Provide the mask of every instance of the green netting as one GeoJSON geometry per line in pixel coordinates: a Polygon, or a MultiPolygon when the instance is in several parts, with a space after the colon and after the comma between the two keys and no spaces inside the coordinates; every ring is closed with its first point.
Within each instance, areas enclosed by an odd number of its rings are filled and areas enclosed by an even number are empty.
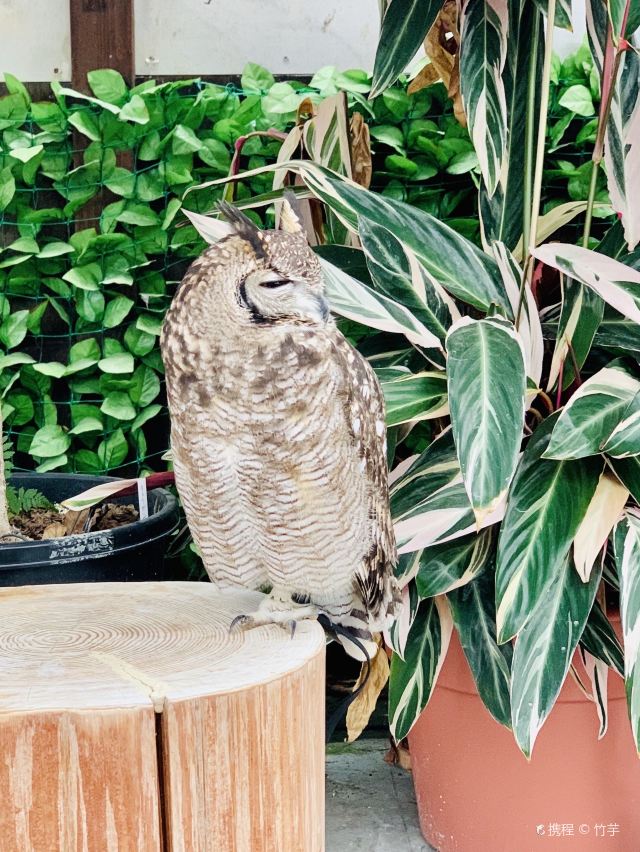
{"type": "MultiPolygon", "coordinates": [[[[303,97],[319,100],[341,87],[348,92],[350,109],[360,109],[371,125],[375,153],[372,189],[398,196],[440,217],[474,240],[479,238],[470,141],[454,119],[443,88],[439,84],[410,97],[401,83],[370,104],[365,98],[367,74],[325,75],[318,86],[275,82],[258,71],[244,88],[190,80],[164,84],[144,83],[128,92],[117,72],[95,72],[91,83],[96,99],[79,98],[55,86],[52,101],[33,103],[19,82],[7,79],[9,94],[0,99],[0,383],[6,432],[16,445],[16,468],[130,475],[161,466],[168,442],[168,422],[158,341],[162,317],[189,263],[205,245],[179,210],[186,188],[228,174],[235,141],[255,129],[289,130],[303,97]],[[437,142],[437,152],[419,138],[437,142]]],[[[255,135],[243,145],[243,167],[252,168],[275,161],[281,141],[255,135]]],[[[223,190],[211,188],[187,195],[183,206],[202,213],[213,209],[223,190]]],[[[244,198],[270,190],[272,177],[264,174],[238,184],[235,197],[244,198]]],[[[586,162],[589,153],[574,144],[561,159],[586,162]]]]}

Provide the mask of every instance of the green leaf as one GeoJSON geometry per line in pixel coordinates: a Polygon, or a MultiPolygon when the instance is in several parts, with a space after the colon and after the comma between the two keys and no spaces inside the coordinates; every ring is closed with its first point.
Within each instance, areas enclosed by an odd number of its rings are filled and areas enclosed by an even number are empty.
{"type": "Polygon", "coordinates": [[[448,648],[452,627],[450,612],[444,598],[433,598],[422,602],[410,629],[405,648],[404,660],[397,655],[392,658],[389,683],[389,720],[392,735],[397,742],[406,737],[430,699],[448,648]]]}
{"type": "MultiPolygon", "coordinates": [[[[577,459],[596,454],[608,449],[608,443],[611,438],[614,451],[618,445],[616,439],[611,436],[621,425],[623,430],[631,428],[633,435],[633,418],[640,416],[640,382],[624,368],[624,363],[615,361],[582,384],[562,410],[556,423],[544,458],[563,459],[577,459]],[[631,417],[631,424],[627,422],[626,417],[631,417]]],[[[630,455],[625,451],[625,432],[617,432],[617,438],[622,439],[617,452],[613,451],[611,455],[630,455]]],[[[630,449],[639,449],[637,444],[630,449]]]]}
{"type": "Polygon", "coordinates": [[[617,459],[610,457],[607,461],[620,481],[626,486],[638,504],[640,501],[640,455],[617,459]]]}
{"type": "Polygon", "coordinates": [[[404,154],[404,137],[402,131],[397,127],[393,125],[379,125],[370,127],[370,134],[372,138],[397,150],[400,154],[404,154]]]}
{"type": "Polygon", "coordinates": [[[96,98],[111,104],[120,104],[126,98],[127,92],[127,86],[121,74],[117,71],[113,69],[102,69],[88,72],[87,77],[88,82],[91,89],[96,98]]]}
{"type": "Polygon", "coordinates": [[[90,432],[103,432],[104,427],[101,421],[96,417],[82,417],[75,426],[70,430],[70,434],[78,435],[90,432]]]}
{"type": "Polygon", "coordinates": [[[494,591],[494,570],[487,570],[471,582],[450,592],[447,596],[463,650],[482,701],[493,717],[504,726],[510,727],[511,719],[510,692],[510,669],[513,652],[511,644],[498,645],[496,638],[494,591]]]}
{"type": "Polygon", "coordinates": [[[506,57],[509,23],[507,2],[493,3],[464,3],[461,19],[460,76],[460,87],[471,136],[489,197],[494,193],[501,175],[506,152],[507,136],[507,114],[505,90],[502,75],[506,57]]]}
{"type": "Polygon", "coordinates": [[[563,389],[568,388],[575,379],[573,359],[568,357],[570,345],[573,350],[573,355],[579,368],[584,364],[603,316],[604,310],[604,301],[591,290],[570,279],[561,282],[562,294],[562,307],[547,387],[552,388],[558,381],[561,367],[564,363],[563,378],[563,389]]]}
{"type": "Polygon", "coordinates": [[[303,96],[296,91],[291,84],[284,82],[279,82],[272,85],[268,93],[262,100],[262,107],[264,112],[268,114],[281,115],[285,115],[296,110],[303,96]]]}
{"type": "Polygon", "coordinates": [[[143,409],[135,418],[131,426],[132,433],[133,432],[142,427],[147,422],[157,416],[162,411],[162,406],[158,404],[152,404],[143,409]]]}
{"type": "Polygon", "coordinates": [[[136,406],[143,407],[147,406],[157,397],[160,392],[160,382],[158,377],[154,371],[146,366],[142,365],[136,369],[132,378],[132,384],[129,390],[129,395],[131,399],[136,406]]]}
{"type": "Polygon", "coordinates": [[[136,321],[136,327],[142,331],[155,336],[159,336],[161,332],[163,320],[163,316],[148,314],[140,314],[136,321]]]}
{"type": "Polygon", "coordinates": [[[68,463],[68,457],[65,453],[49,459],[48,459],[40,464],[36,467],[36,472],[43,473],[62,467],[68,463]]]}
{"type": "Polygon", "coordinates": [[[449,402],[454,437],[465,485],[479,522],[491,513],[505,496],[517,463],[524,421],[526,378],[522,343],[511,323],[498,318],[490,318],[477,321],[466,316],[453,326],[446,339],[449,402]]]}
{"type": "Polygon", "coordinates": [[[146,226],[155,225],[159,223],[159,217],[148,205],[139,203],[127,202],[125,208],[116,217],[117,221],[128,224],[146,226]]]}
{"type": "Polygon", "coordinates": [[[547,264],[574,278],[597,293],[602,299],[626,317],[640,324],[640,272],[615,259],[581,247],[558,243],[550,243],[539,247],[532,251],[533,256],[547,264]]]}
{"type": "MultiPolygon", "coordinates": [[[[554,25],[557,27],[570,30],[572,29],[571,13],[571,0],[558,0],[555,9],[554,25]]],[[[546,16],[548,13],[548,0],[534,0],[535,3],[546,16]]]]}
{"type": "Polygon", "coordinates": [[[345,317],[381,330],[404,335],[413,343],[424,348],[442,348],[439,339],[416,319],[410,310],[381,294],[376,292],[323,258],[320,258],[327,294],[332,310],[345,317]]]}
{"type": "Polygon", "coordinates": [[[428,31],[434,22],[443,4],[439,0],[391,0],[384,16],[376,52],[370,98],[377,96],[391,85],[405,69],[420,47],[428,31]]]}
{"type": "Polygon", "coordinates": [[[85,320],[90,323],[100,322],[104,313],[105,301],[103,294],[99,291],[93,291],[81,289],[76,293],[76,309],[79,315],[85,320]]]}
{"type": "Polygon", "coordinates": [[[68,243],[61,241],[53,241],[43,246],[43,247],[36,256],[40,259],[46,259],[60,256],[64,254],[71,253],[74,251],[73,247],[68,243]]]}
{"type": "Polygon", "coordinates": [[[11,202],[15,194],[16,187],[15,180],[12,173],[11,167],[5,167],[0,172],[0,211],[5,210],[11,202]]]}
{"type": "Polygon", "coordinates": [[[435,546],[425,548],[419,555],[419,565],[415,580],[416,586],[421,599],[447,593],[470,582],[484,570],[491,555],[492,536],[490,531],[486,530],[477,535],[474,534],[435,546]]]}
{"type": "Polygon", "coordinates": [[[447,379],[443,373],[427,372],[412,374],[402,369],[385,378],[380,376],[382,389],[385,397],[387,426],[391,427],[399,424],[445,416],[448,412],[447,399],[447,379]]]}
{"type": "Polygon", "coordinates": [[[61,378],[65,375],[66,369],[65,365],[59,362],[41,362],[33,365],[34,370],[46,376],[57,378],[61,378]]]}
{"type": "Polygon", "coordinates": [[[172,150],[173,154],[178,155],[188,154],[201,150],[202,143],[190,128],[179,124],[175,128],[172,135],[172,150]]]}
{"type": "Polygon", "coordinates": [[[527,622],[538,603],[563,570],[564,561],[596,488],[602,468],[602,461],[596,458],[573,461],[550,461],[543,458],[558,417],[552,416],[539,426],[529,441],[515,474],[508,496],[507,508],[500,532],[497,555],[496,588],[498,639],[501,643],[510,640],[527,622]]]}
{"type": "Polygon", "coordinates": [[[73,344],[70,349],[69,354],[69,359],[70,363],[85,362],[89,359],[94,365],[100,358],[100,346],[95,338],[88,338],[73,344]]]}
{"type": "Polygon", "coordinates": [[[60,425],[45,425],[36,432],[30,445],[29,451],[31,455],[41,458],[51,458],[64,454],[69,447],[71,442],[68,435],[60,425]]]}
{"type": "MultiPolygon", "coordinates": [[[[359,219],[358,230],[374,289],[379,293],[402,304],[406,308],[440,341],[444,341],[447,329],[451,323],[451,309],[442,292],[433,282],[413,253],[386,228],[363,219],[359,219]]],[[[434,352],[429,352],[430,358],[434,359],[434,352]]],[[[444,358],[438,364],[444,367],[444,358]]]]}
{"type": "Polygon", "coordinates": [[[624,677],[624,655],[613,626],[596,601],[592,608],[580,641],[582,646],[597,659],[605,663],[624,677]]]}
{"type": "Polygon", "coordinates": [[[563,684],[593,603],[600,580],[600,571],[593,570],[588,583],[583,583],[569,558],[565,557],[527,622],[518,635],[512,661],[512,678],[511,695],[513,731],[519,746],[525,755],[529,757],[540,729],[551,711],[563,684]]]}
{"type": "Polygon", "coordinates": [[[78,288],[89,291],[97,291],[102,278],[102,271],[99,263],[91,263],[74,267],[63,274],[62,278],[78,288]]]}
{"type": "Polygon", "coordinates": [[[6,397],[6,402],[12,406],[13,410],[10,421],[10,425],[14,427],[22,426],[31,421],[34,415],[34,409],[32,397],[22,391],[18,390],[9,392],[6,397]]]}
{"type": "Polygon", "coordinates": [[[108,470],[117,467],[123,463],[127,456],[128,452],[128,445],[122,429],[118,428],[106,439],[99,444],[97,452],[98,458],[102,469],[108,470]]]}
{"type": "Polygon", "coordinates": [[[124,352],[103,358],[98,362],[98,366],[101,371],[105,373],[118,374],[131,373],[134,369],[134,360],[131,354],[124,352]]]}
{"type": "Polygon", "coordinates": [[[24,84],[13,75],[7,72],[4,72],[4,78],[7,89],[10,95],[17,95],[21,98],[28,107],[31,103],[31,98],[28,90],[24,84]]]}
{"type": "Polygon", "coordinates": [[[28,328],[29,310],[21,310],[10,314],[0,325],[0,341],[6,348],[10,349],[16,347],[23,341],[26,336],[28,328]]]}
{"type": "Polygon", "coordinates": [[[0,372],[8,367],[14,366],[20,364],[26,364],[33,363],[34,361],[33,357],[25,353],[12,353],[0,357],[0,372]]]}
{"type": "Polygon", "coordinates": [[[101,141],[101,134],[97,120],[92,113],[87,110],[72,112],[68,118],[68,122],[87,137],[93,141],[101,141]]]}
{"type": "Polygon", "coordinates": [[[156,345],[156,337],[138,329],[134,325],[130,325],[127,329],[124,336],[125,344],[131,353],[140,357],[148,354],[156,345]]]}
{"type": "Polygon", "coordinates": [[[628,710],[637,751],[640,753],[640,573],[637,568],[640,563],[640,517],[635,511],[627,511],[617,526],[614,533],[614,550],[618,575],[620,579],[620,604],[624,649],[625,668],[624,672],[628,710]]]}
{"type": "Polygon", "coordinates": [[[119,116],[121,120],[130,121],[139,124],[147,124],[150,120],[150,116],[145,101],[139,95],[134,94],[129,101],[121,108],[119,116]]]}
{"type": "Polygon", "coordinates": [[[543,48],[544,41],[541,37],[534,42],[532,36],[538,25],[541,32],[543,27],[539,10],[533,2],[518,2],[509,4],[511,20],[507,42],[507,53],[503,75],[507,107],[507,148],[505,154],[505,168],[491,198],[483,183],[480,188],[479,203],[483,234],[488,245],[495,240],[503,241],[511,251],[515,250],[522,233],[522,211],[524,206],[525,146],[528,104],[531,99],[531,111],[534,116],[538,114],[542,87],[543,48]],[[530,96],[527,88],[532,65],[535,77],[530,96]],[[519,19],[514,20],[513,11],[514,7],[519,19]],[[532,51],[536,58],[531,62],[532,51]]]}
{"type": "Polygon", "coordinates": [[[136,412],[128,395],[122,392],[112,392],[106,396],[100,408],[103,413],[119,420],[133,420],[136,416],[136,412]]]}
{"type": "Polygon", "coordinates": [[[107,303],[103,319],[103,325],[107,328],[113,328],[119,326],[130,312],[135,303],[132,299],[124,296],[116,296],[107,303]]]}
{"type": "Polygon", "coordinates": [[[341,180],[339,176],[317,166],[305,167],[303,174],[306,182],[315,193],[356,229],[358,216],[388,229],[404,244],[412,250],[429,275],[453,295],[482,310],[487,310],[492,302],[501,306],[511,315],[511,309],[494,262],[470,242],[441,222],[421,210],[390,198],[381,196],[341,180]]]}
{"type": "Polygon", "coordinates": [[[241,78],[241,87],[248,93],[254,92],[259,94],[267,91],[272,87],[275,82],[273,75],[265,68],[258,64],[249,62],[244,67],[241,78]]]}
{"type": "Polygon", "coordinates": [[[559,104],[568,110],[582,116],[589,116],[594,115],[595,111],[590,90],[585,85],[577,84],[569,87],[559,99],[559,104]]]}

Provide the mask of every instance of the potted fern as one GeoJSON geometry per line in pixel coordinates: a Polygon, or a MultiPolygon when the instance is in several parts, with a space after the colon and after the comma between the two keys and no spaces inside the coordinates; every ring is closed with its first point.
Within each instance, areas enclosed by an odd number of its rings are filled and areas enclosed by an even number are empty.
{"type": "MultiPolygon", "coordinates": [[[[320,246],[328,293],[335,313],[379,332],[363,341],[384,387],[393,460],[391,499],[400,556],[397,573],[404,586],[404,610],[387,638],[393,650],[389,692],[390,730],[397,741],[409,736],[423,832],[438,849],[526,848],[561,823],[575,835],[640,837],[640,429],[640,198],[632,180],[640,171],[640,63],[632,41],[640,20],[638,3],[586,0],[594,85],[601,91],[587,201],[542,207],[549,83],[554,67],[552,22],[568,25],[568,3],[503,0],[455,3],[394,0],[386,4],[370,96],[379,96],[400,74],[424,38],[432,59],[425,81],[444,76],[465,117],[477,157],[481,248],[426,212],[363,188],[322,161],[290,160],[243,176],[274,170],[281,186],[284,170],[296,176],[300,196],[322,202],[329,222],[339,222],[349,236],[338,250],[320,246]],[[582,222],[580,245],[558,240],[566,223],[582,222]]],[[[215,240],[215,225],[201,217],[193,220],[204,236],[215,240]]],[[[240,206],[263,204],[265,199],[245,199],[240,206]]]]}

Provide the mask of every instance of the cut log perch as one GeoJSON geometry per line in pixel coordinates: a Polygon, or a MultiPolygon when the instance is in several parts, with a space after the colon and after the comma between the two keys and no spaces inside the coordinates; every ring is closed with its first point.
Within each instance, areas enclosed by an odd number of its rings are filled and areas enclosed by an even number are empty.
{"type": "Polygon", "coordinates": [[[229,635],[228,627],[235,614],[253,611],[261,596],[250,592],[220,593],[207,583],[159,582],[40,586],[0,589],[0,847],[3,852],[282,852],[322,852],[324,842],[324,634],[315,622],[300,622],[294,638],[275,625],[229,635]]]}

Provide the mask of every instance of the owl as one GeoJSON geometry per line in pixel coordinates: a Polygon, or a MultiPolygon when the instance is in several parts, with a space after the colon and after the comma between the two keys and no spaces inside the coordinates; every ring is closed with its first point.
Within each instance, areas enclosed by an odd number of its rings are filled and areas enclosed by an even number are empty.
{"type": "Polygon", "coordinates": [[[388,496],[384,399],[371,365],[351,346],[337,328],[325,299],[320,263],[308,244],[292,197],[283,201],[280,230],[261,230],[236,208],[222,204],[228,234],[192,263],[176,293],[165,320],[161,340],[171,424],[171,443],[176,483],[191,531],[211,581],[219,587],[239,586],[269,591],[256,611],[235,618],[236,629],[275,623],[293,630],[300,619],[318,618],[357,660],[377,651],[372,635],[390,625],[400,597],[392,569],[397,559],[388,496]]]}

